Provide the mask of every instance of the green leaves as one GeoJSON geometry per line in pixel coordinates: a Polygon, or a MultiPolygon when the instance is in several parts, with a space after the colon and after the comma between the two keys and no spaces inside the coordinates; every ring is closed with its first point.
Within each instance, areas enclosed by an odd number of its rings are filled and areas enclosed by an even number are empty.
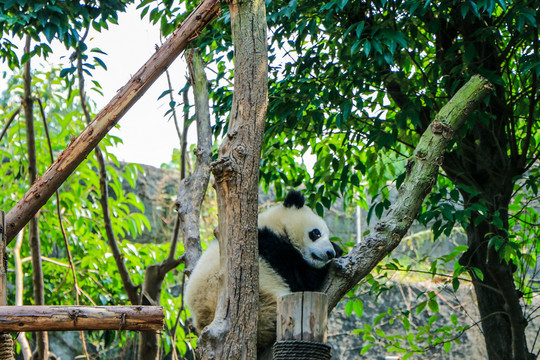
{"type": "Polygon", "coordinates": [[[107,22],[116,22],[118,12],[123,11],[130,1],[118,0],[109,0],[101,1],[99,7],[89,5],[76,1],[53,2],[44,0],[29,1],[21,0],[5,0],[0,8],[0,31],[5,34],[12,34],[22,37],[25,33],[33,34],[34,40],[39,42],[39,35],[43,35],[46,41],[50,43],[56,38],[62,42],[68,47],[75,47],[80,38],[79,32],[91,23],[97,31],[107,27],[107,22]]]}
{"type": "Polygon", "coordinates": [[[345,308],[345,312],[347,316],[351,316],[353,312],[359,318],[361,318],[363,314],[363,303],[361,299],[357,298],[353,300],[351,300],[346,304],[345,308]]]}
{"type": "MultiPolygon", "coordinates": [[[[362,337],[362,345],[361,354],[366,353],[368,350],[390,354],[395,354],[402,358],[409,358],[414,355],[422,355],[438,346],[443,347],[445,352],[450,350],[452,342],[458,342],[459,337],[467,327],[460,326],[458,315],[450,314],[450,319],[445,319],[445,315],[439,314],[439,306],[437,301],[439,297],[438,292],[425,289],[418,294],[416,299],[407,296],[406,304],[412,300],[411,306],[416,308],[415,314],[404,308],[409,306],[403,304],[402,308],[387,308],[384,304],[379,304],[377,308],[388,309],[377,314],[369,314],[367,318],[362,320],[363,327],[353,330],[354,334],[362,337]],[[401,330],[393,327],[395,323],[402,325],[401,330]]],[[[351,298],[345,307],[345,313],[350,316],[358,298],[351,298]]],[[[407,286],[412,293],[419,291],[423,287],[409,283],[407,286]]],[[[385,297],[385,299],[395,299],[396,294],[385,297]]],[[[367,283],[371,283],[375,279],[370,279],[367,283]]],[[[396,293],[401,293],[396,289],[396,293]]]]}
{"type": "MultiPolygon", "coordinates": [[[[107,243],[102,236],[102,214],[99,205],[99,179],[96,160],[90,155],[65,182],[60,189],[60,207],[63,221],[78,275],[79,286],[85,291],[80,299],[82,305],[102,304],[107,305],[127,304],[127,299],[107,243]]],[[[143,270],[148,264],[165,258],[168,245],[144,244],[132,244],[125,241],[123,235],[130,233],[134,237],[150,227],[149,221],[144,215],[144,206],[135,194],[124,191],[121,183],[125,181],[133,185],[142,169],[136,165],[127,165],[121,169],[116,166],[108,166],[108,179],[114,195],[109,203],[113,217],[113,230],[118,238],[135,284],[142,284],[144,275],[143,270]]],[[[42,100],[51,138],[53,155],[56,159],[65,147],[85,126],[76,91],[67,87],[64,79],[58,77],[59,69],[54,69],[49,72],[34,71],[32,80],[34,96],[42,100]]],[[[48,304],[72,304],[76,301],[72,274],[66,275],[66,254],[56,210],[57,201],[54,196],[40,211],[40,234],[43,252],[55,262],[44,262],[45,295],[48,304]]],[[[23,122],[16,120],[7,131],[0,145],[0,152],[6,160],[0,164],[4,177],[0,188],[2,209],[11,209],[28,188],[26,168],[26,136],[23,122]]],[[[19,74],[6,80],[7,91],[0,103],[0,122],[4,124],[19,104],[22,91],[22,79],[19,74]]],[[[38,173],[43,173],[50,164],[47,143],[39,109],[36,105],[34,109],[36,140],[36,147],[43,151],[38,151],[37,165],[38,173]]],[[[92,332],[88,339],[96,345],[113,342],[115,350],[122,335],[118,332],[92,332]]],[[[109,163],[118,164],[113,155],[109,153],[107,147],[118,142],[119,138],[108,136],[101,142],[102,150],[109,163]]],[[[172,307],[180,308],[181,298],[174,298],[174,304],[166,305],[167,312],[172,313],[172,307]]],[[[32,289],[31,276],[25,276],[24,289],[32,289]]],[[[24,303],[32,303],[30,292],[25,292],[24,303]]],[[[29,256],[29,246],[23,246],[21,256],[29,256]]],[[[15,283],[14,274],[10,271],[8,282],[15,283]]],[[[162,299],[172,299],[171,295],[165,292],[162,299]]],[[[31,270],[26,262],[24,271],[29,274],[31,270]]],[[[166,283],[171,284],[175,282],[169,278],[166,283]]],[[[15,264],[9,263],[11,269],[15,264]]]]}
{"type": "Polygon", "coordinates": [[[57,29],[58,30],[56,26],[50,23],[49,22],[43,29],[43,33],[49,43],[52,42],[52,41],[57,33],[57,29]]]}

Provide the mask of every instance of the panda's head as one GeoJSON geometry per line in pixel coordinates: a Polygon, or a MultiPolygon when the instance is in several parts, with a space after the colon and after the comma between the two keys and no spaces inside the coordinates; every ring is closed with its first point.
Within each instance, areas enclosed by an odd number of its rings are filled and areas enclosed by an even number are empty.
{"type": "Polygon", "coordinates": [[[258,220],[258,224],[259,228],[267,228],[278,235],[288,239],[293,246],[299,251],[308,264],[316,268],[322,268],[332,259],[342,254],[341,249],[329,240],[329,230],[325,221],[306,206],[304,197],[299,191],[290,191],[286,197],[283,203],[275,206],[260,214],[258,220]]]}

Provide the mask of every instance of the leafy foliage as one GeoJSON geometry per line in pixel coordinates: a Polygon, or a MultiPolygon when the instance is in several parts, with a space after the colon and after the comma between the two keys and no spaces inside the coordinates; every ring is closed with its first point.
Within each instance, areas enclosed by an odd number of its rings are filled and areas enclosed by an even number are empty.
{"type": "MultiPolygon", "coordinates": [[[[101,209],[99,205],[99,177],[95,157],[91,154],[66,181],[59,190],[62,219],[75,262],[79,286],[82,290],[81,305],[119,305],[128,303],[118,271],[105,237],[101,209]]],[[[44,105],[47,122],[52,141],[54,158],[58,157],[67,144],[83,129],[85,124],[79,103],[78,90],[72,90],[65,78],[60,77],[57,68],[49,72],[35,72],[32,77],[36,95],[44,105]]],[[[106,149],[122,141],[117,137],[109,135],[102,142],[102,150],[107,162],[108,182],[112,194],[109,200],[114,232],[120,240],[127,238],[137,238],[144,229],[149,229],[150,225],[144,214],[144,205],[134,193],[123,191],[124,184],[134,187],[137,176],[144,170],[137,164],[120,164],[114,155],[106,149]]],[[[40,211],[40,235],[44,260],[45,296],[48,305],[62,305],[74,303],[75,294],[73,279],[70,272],[56,210],[56,200],[54,196],[40,211]]],[[[10,210],[27,190],[26,143],[24,120],[17,117],[0,144],[0,152],[3,159],[0,166],[3,176],[0,208],[10,210]]],[[[120,245],[134,283],[141,284],[144,279],[144,271],[148,265],[164,260],[168,253],[169,244],[142,244],[123,241],[120,245]]],[[[0,97],[0,123],[4,124],[18,106],[23,90],[22,77],[18,74],[8,80],[8,88],[0,97]]],[[[91,332],[89,339],[98,351],[106,353],[112,349],[111,344],[124,344],[134,335],[115,332],[101,332],[91,332]]],[[[42,150],[38,152],[38,173],[42,173],[50,164],[43,124],[36,123],[36,147],[42,150]]],[[[181,298],[168,291],[163,291],[162,298],[170,328],[174,326],[175,316],[181,304],[181,298]]],[[[24,280],[24,304],[32,304],[32,278],[27,276],[24,280]]],[[[177,346],[187,351],[189,347],[189,338],[177,336],[177,346]]],[[[170,273],[165,280],[165,286],[170,287],[178,282],[170,273]]],[[[22,258],[29,256],[28,242],[24,241],[21,253],[22,258]]],[[[23,262],[23,272],[27,274],[32,272],[30,262],[23,262]]],[[[163,340],[169,352],[172,337],[165,336],[163,340]]],[[[35,110],[35,121],[42,119],[37,106],[35,110]]],[[[8,282],[15,283],[14,273],[10,271],[8,282]]],[[[10,301],[15,298],[13,294],[7,294],[10,301]]],[[[9,268],[14,266],[11,256],[9,268]]]]}
{"type": "MultiPolygon", "coordinates": [[[[512,264],[517,270],[513,278],[528,303],[538,289],[530,280],[537,272],[538,245],[533,239],[538,236],[538,147],[540,143],[538,80],[540,73],[537,3],[523,0],[421,1],[408,0],[359,2],[336,0],[326,2],[267,0],[270,35],[270,98],[261,167],[261,184],[266,190],[273,186],[279,198],[291,187],[305,186],[309,204],[321,214],[339,197],[345,198],[345,205],[357,204],[368,210],[370,220],[380,217],[392,203],[389,182],[395,180],[397,189],[403,179],[406,157],[437,112],[472,74],[480,73],[496,85],[496,91],[480,111],[471,116],[443,162],[444,176],[439,178],[418,220],[433,230],[434,239],[452,234],[458,226],[467,229],[488,224],[481,240],[497,252],[504,264],[512,264]],[[495,198],[503,198],[506,202],[496,203],[495,198]]],[[[127,2],[112,0],[101,5],[43,1],[9,0],[0,4],[0,30],[19,36],[28,32],[38,43],[32,54],[48,54],[51,48],[39,40],[42,33],[49,43],[55,37],[71,48],[80,40],[79,32],[91,23],[98,31],[116,20],[116,12],[123,10],[127,2]],[[43,23],[45,14],[54,20],[43,23]],[[61,19],[55,13],[66,13],[61,19]]],[[[95,166],[90,158],[75,178],[64,185],[61,200],[82,272],[86,271],[84,286],[110,288],[96,299],[103,303],[126,300],[113,297],[121,284],[113,277],[105,281],[91,278],[97,269],[114,272],[114,263],[103,244],[97,246],[99,226],[91,221],[97,213],[95,166]]],[[[387,340],[388,350],[410,355],[430,346],[442,345],[448,352],[451,338],[467,328],[451,320],[451,325],[437,323],[437,295],[426,291],[420,298],[415,315],[430,311],[427,322],[413,330],[408,324],[414,314],[388,309],[375,323],[357,331],[367,341],[362,352],[367,352],[372,341],[387,340]],[[407,331],[404,337],[389,336],[378,326],[383,321],[399,321],[407,331]]],[[[221,18],[203,31],[193,45],[201,48],[214,73],[211,83],[216,139],[226,132],[232,97],[232,69],[233,51],[228,8],[223,4],[221,18]]],[[[55,138],[68,142],[79,115],[73,108],[76,91],[56,94],[46,87],[61,86],[61,80],[50,74],[36,77],[42,97],[48,105],[55,138]]],[[[4,208],[10,208],[19,197],[24,178],[24,130],[18,122],[10,129],[3,156],[11,160],[1,163],[8,177],[4,208]]],[[[129,233],[136,235],[146,225],[145,218],[129,209],[143,210],[135,197],[122,193],[119,170],[109,168],[116,231],[121,237],[129,233]]],[[[474,246],[458,246],[451,252],[431,261],[424,271],[447,274],[447,285],[457,291],[465,276],[481,283],[488,274],[476,264],[456,262],[474,246]]],[[[164,35],[170,34],[196,5],[197,1],[143,1],[138,6],[141,16],[160,24],[164,35]]],[[[160,259],[166,249],[126,245],[126,257],[138,272],[134,282],[140,283],[147,256],[160,259]]],[[[27,59],[17,59],[13,44],[4,37],[0,55],[14,68],[27,59]]],[[[45,250],[61,255],[51,219],[44,231],[45,250]]],[[[382,277],[392,271],[414,271],[411,264],[401,266],[403,258],[378,268],[382,277]]],[[[362,317],[363,304],[353,291],[345,311],[362,317]]],[[[69,298],[68,276],[64,284],[50,283],[47,290],[62,289],[54,294],[60,300],[69,298]]],[[[365,279],[374,295],[380,295],[387,286],[373,275],[365,279]]],[[[85,53],[85,72],[105,64],[97,57],[91,62],[85,53]]],[[[170,312],[179,302],[166,294],[162,302],[170,312]]],[[[181,333],[176,347],[188,350],[190,338],[181,333]]],[[[15,110],[4,94],[4,120],[15,110]]],[[[56,266],[45,265],[53,280],[62,278],[56,266]]],[[[9,85],[14,94],[20,90],[20,80],[14,78],[9,85]]],[[[67,82],[74,68],[66,68],[62,74],[67,82]]],[[[133,182],[134,170],[128,170],[125,179],[133,182]]],[[[47,215],[54,213],[50,203],[42,212],[47,215]]],[[[54,143],[56,155],[64,144],[54,143]]],[[[43,169],[48,162],[44,156],[39,165],[43,169]]],[[[113,143],[119,140],[110,136],[105,142],[113,143]]],[[[109,162],[116,163],[113,155],[107,154],[109,162]]],[[[165,347],[172,346],[170,338],[165,339],[165,347]]]]}
{"type": "Polygon", "coordinates": [[[56,38],[68,48],[74,48],[85,31],[90,24],[97,32],[108,28],[108,23],[116,23],[119,11],[125,11],[126,6],[133,1],[129,0],[72,1],[38,0],[1,0],[0,5],[0,34],[15,36],[22,38],[25,34],[29,35],[38,43],[29,54],[25,54],[20,62],[15,52],[16,47],[9,38],[3,37],[0,47],[0,53],[2,60],[6,60],[13,70],[30,57],[35,55],[47,57],[52,51],[49,45],[43,42],[41,36],[43,35],[49,44],[56,38]]]}
{"type": "MultiPolygon", "coordinates": [[[[468,229],[482,225],[486,230],[476,239],[469,233],[470,247],[462,247],[447,256],[458,259],[465,253],[486,254],[488,250],[479,248],[485,243],[496,248],[506,272],[510,262],[522,270],[535,263],[536,243],[516,235],[526,228],[526,232],[537,232],[537,222],[525,223],[517,206],[509,206],[510,201],[536,201],[535,190],[524,185],[538,182],[538,147],[540,143],[539,88],[540,60],[536,2],[495,0],[461,1],[386,1],[356,2],[345,0],[328,1],[323,4],[299,0],[287,1],[267,1],[270,38],[270,87],[267,125],[261,167],[261,181],[264,188],[274,186],[279,197],[287,187],[305,186],[309,202],[321,214],[339,197],[367,208],[366,194],[374,201],[369,208],[370,218],[380,217],[391,204],[387,183],[395,179],[398,188],[405,170],[404,160],[438,111],[473,74],[481,74],[496,86],[496,90],[482,109],[471,116],[451,147],[442,165],[446,178],[440,177],[419,219],[424,224],[431,227],[436,238],[451,234],[456,225],[468,229]],[[313,170],[306,163],[308,157],[314,159],[313,170]]],[[[215,133],[222,134],[226,131],[232,91],[230,40],[227,9],[223,9],[221,19],[197,41],[217,74],[213,82],[213,99],[216,118],[215,133]]],[[[475,282],[484,282],[489,275],[478,263],[468,263],[466,257],[453,268],[452,285],[457,290],[461,277],[468,273],[475,282]]],[[[514,276],[515,283],[522,288],[526,274],[519,271],[514,276]]],[[[527,210],[526,216],[534,219],[534,210],[527,210]]]]}

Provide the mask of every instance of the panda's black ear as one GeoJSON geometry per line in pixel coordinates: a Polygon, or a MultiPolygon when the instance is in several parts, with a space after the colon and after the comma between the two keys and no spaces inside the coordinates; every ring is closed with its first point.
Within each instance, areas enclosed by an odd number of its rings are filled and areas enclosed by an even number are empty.
{"type": "Polygon", "coordinates": [[[294,206],[299,209],[303,207],[305,203],[305,199],[303,194],[302,193],[298,191],[293,190],[289,192],[284,200],[283,204],[285,208],[290,208],[294,206]]]}

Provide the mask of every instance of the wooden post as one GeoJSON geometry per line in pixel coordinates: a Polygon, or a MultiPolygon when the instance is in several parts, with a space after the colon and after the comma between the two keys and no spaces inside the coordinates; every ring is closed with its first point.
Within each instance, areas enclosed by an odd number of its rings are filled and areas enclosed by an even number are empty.
{"type": "MultiPolygon", "coordinates": [[[[4,306],[7,305],[7,258],[6,247],[5,212],[0,210],[0,306],[4,306]]],[[[0,360],[13,360],[13,341],[10,333],[4,332],[0,332],[0,360]]]]}
{"type": "Polygon", "coordinates": [[[277,322],[276,333],[277,341],[273,348],[273,355],[267,349],[258,359],[265,360],[273,359],[277,360],[286,359],[296,359],[309,360],[322,359],[324,360],[332,358],[330,352],[331,348],[325,344],[326,340],[327,314],[328,305],[327,294],[316,292],[298,292],[282,296],[277,299],[277,322]]]}
{"type": "Polygon", "coordinates": [[[325,293],[311,292],[298,292],[285,295],[278,298],[277,303],[277,341],[288,340],[297,340],[319,342],[326,343],[327,309],[327,297],[325,293]]]}

